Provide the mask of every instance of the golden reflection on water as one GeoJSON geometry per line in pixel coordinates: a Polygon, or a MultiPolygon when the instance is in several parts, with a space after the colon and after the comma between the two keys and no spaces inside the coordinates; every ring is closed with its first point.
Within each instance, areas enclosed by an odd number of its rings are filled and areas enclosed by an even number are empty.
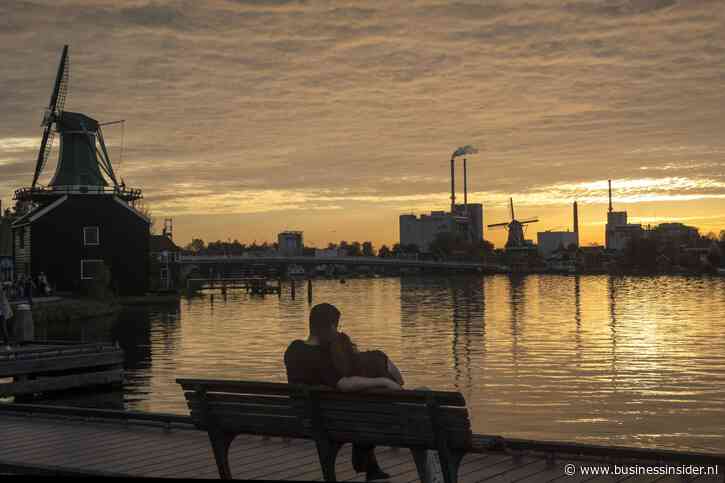
{"type": "MultiPolygon", "coordinates": [[[[535,275],[531,276],[447,277],[414,277],[348,280],[345,285],[333,280],[314,281],[314,300],[334,303],[342,311],[342,327],[363,349],[382,348],[399,364],[410,387],[423,385],[437,389],[462,391],[468,403],[475,432],[547,440],[575,440],[583,442],[725,452],[725,282],[723,278],[573,276],[535,275]]],[[[306,288],[298,285],[294,301],[286,285],[281,296],[255,297],[231,290],[225,298],[217,292],[182,300],[178,307],[125,311],[110,332],[126,349],[129,381],[124,395],[128,409],[186,413],[184,399],[174,378],[191,376],[255,380],[286,381],[282,355],[290,340],[307,336],[306,288]]]]}

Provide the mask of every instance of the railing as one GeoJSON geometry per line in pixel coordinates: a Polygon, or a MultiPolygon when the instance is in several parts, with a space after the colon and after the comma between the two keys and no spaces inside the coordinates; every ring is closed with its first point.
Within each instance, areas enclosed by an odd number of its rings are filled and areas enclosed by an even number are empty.
{"type": "Polygon", "coordinates": [[[68,194],[114,194],[125,200],[134,200],[142,198],[142,189],[100,186],[92,186],[78,185],[76,186],[61,186],[47,187],[41,186],[21,188],[16,190],[14,195],[14,199],[19,200],[29,200],[35,197],[63,195],[68,194]]]}
{"type": "Polygon", "coordinates": [[[429,261],[372,257],[337,257],[277,256],[238,256],[216,255],[180,255],[179,263],[220,262],[232,263],[236,262],[279,263],[302,264],[313,264],[317,265],[332,264],[405,266],[412,267],[485,269],[497,267],[483,263],[446,261],[429,261]]]}

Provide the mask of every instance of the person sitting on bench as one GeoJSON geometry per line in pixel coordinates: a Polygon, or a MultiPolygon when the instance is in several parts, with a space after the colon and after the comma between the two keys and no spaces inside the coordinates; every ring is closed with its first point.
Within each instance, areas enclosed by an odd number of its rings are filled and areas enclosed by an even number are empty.
{"type": "MultiPolygon", "coordinates": [[[[289,384],[324,385],[344,391],[358,391],[376,388],[383,388],[393,390],[400,390],[401,386],[389,377],[371,377],[351,376],[343,377],[334,367],[330,352],[330,344],[337,337],[340,312],[335,306],[325,303],[314,305],[309,314],[309,337],[305,340],[293,340],[284,354],[284,358],[289,384]]],[[[356,472],[366,472],[366,480],[386,479],[391,477],[381,469],[378,463],[372,446],[353,445],[352,463],[356,472]]]]}

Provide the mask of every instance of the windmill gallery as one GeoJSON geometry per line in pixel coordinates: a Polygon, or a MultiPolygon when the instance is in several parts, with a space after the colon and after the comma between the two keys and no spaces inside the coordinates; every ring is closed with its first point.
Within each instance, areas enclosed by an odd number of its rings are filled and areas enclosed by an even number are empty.
{"type": "Polygon", "coordinates": [[[136,202],[142,198],[141,190],[127,188],[124,182],[119,183],[110,160],[103,137],[102,124],[85,114],[63,110],[68,89],[69,72],[68,45],[63,50],[49,104],[42,121],[43,133],[31,186],[18,189],[13,197],[18,203],[20,215],[12,225],[16,272],[20,276],[35,276],[43,271],[59,290],[74,291],[82,289],[85,282],[97,278],[102,271],[107,271],[110,284],[122,295],[144,294],[148,288],[149,219],[136,209],[136,202]],[[60,150],[55,173],[46,186],[40,185],[38,179],[49,157],[55,132],[60,133],[60,150]]]}

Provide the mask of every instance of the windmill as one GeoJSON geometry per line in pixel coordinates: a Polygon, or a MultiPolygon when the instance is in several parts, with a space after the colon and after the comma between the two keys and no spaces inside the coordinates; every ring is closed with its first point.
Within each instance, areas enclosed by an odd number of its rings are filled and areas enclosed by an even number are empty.
{"type": "Polygon", "coordinates": [[[132,202],[142,197],[140,189],[127,189],[122,181],[119,185],[106,148],[100,122],[84,114],[63,110],[68,92],[69,70],[68,45],[64,45],[48,107],[45,111],[41,125],[43,133],[34,172],[31,188],[21,188],[15,192],[15,199],[24,202],[38,202],[43,203],[54,199],[63,194],[104,193],[114,194],[125,201],[132,202]],[[38,185],[38,180],[51,153],[55,132],[60,133],[60,151],[55,173],[47,186],[38,185]],[[111,181],[112,187],[103,175],[111,181]]]}
{"type": "Polygon", "coordinates": [[[487,225],[490,228],[498,228],[503,227],[508,230],[508,238],[505,246],[507,249],[514,248],[522,248],[526,246],[524,234],[525,225],[531,223],[538,222],[538,218],[535,217],[522,220],[517,220],[515,216],[512,198],[510,198],[510,212],[511,222],[506,222],[487,225]]]}

